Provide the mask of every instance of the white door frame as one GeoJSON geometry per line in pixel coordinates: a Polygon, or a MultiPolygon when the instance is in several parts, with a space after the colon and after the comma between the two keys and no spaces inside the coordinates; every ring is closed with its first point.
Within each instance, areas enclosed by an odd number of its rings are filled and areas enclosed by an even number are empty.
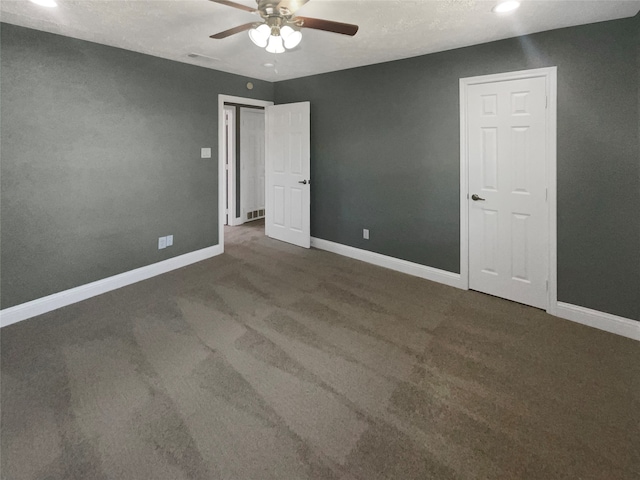
{"type": "Polygon", "coordinates": [[[467,90],[469,86],[479,84],[539,77],[545,78],[546,82],[547,107],[546,112],[546,129],[547,147],[546,152],[547,170],[549,240],[548,251],[548,275],[547,312],[555,316],[557,308],[557,175],[556,167],[557,159],[556,131],[557,123],[557,66],[544,68],[464,78],[460,79],[460,274],[462,286],[465,290],[469,290],[469,221],[468,194],[469,183],[467,123],[467,90]]]}
{"type": "MultiPolygon", "coordinates": [[[[218,236],[219,245],[224,253],[224,224],[225,208],[227,196],[225,177],[225,150],[224,146],[225,142],[224,121],[224,102],[263,107],[274,105],[274,102],[240,97],[228,95],[220,94],[218,96],[218,172],[219,180],[218,184],[219,196],[219,210],[218,214],[219,220],[219,231],[218,236]]],[[[235,211],[231,215],[235,218],[235,211]]]]}
{"type": "Polygon", "coordinates": [[[236,114],[235,107],[224,105],[224,110],[230,112],[231,121],[233,122],[233,128],[230,128],[228,138],[225,136],[222,146],[223,152],[223,161],[224,165],[230,165],[227,169],[223,169],[223,175],[229,180],[224,182],[226,190],[225,196],[228,213],[224,213],[227,217],[227,224],[235,227],[237,218],[235,214],[236,208],[235,190],[236,168],[236,147],[235,143],[236,127],[235,129],[236,114]],[[226,175],[224,175],[226,170],[226,175]]]}

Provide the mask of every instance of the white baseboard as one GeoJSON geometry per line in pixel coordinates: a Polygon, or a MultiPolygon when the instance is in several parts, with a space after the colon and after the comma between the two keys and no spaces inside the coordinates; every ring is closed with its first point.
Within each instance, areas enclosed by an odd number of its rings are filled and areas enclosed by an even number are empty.
{"type": "MultiPolygon", "coordinates": [[[[312,237],[311,246],[316,248],[352,258],[411,275],[423,278],[458,288],[466,289],[459,274],[452,273],[372,252],[329,241],[312,237]]],[[[626,337],[640,341],[640,322],[614,315],[590,309],[561,302],[557,302],[555,308],[549,309],[549,313],[562,318],[626,337]]]]}
{"type": "MultiPolygon", "coordinates": [[[[222,254],[224,249],[221,245],[217,245],[186,254],[100,280],[5,309],[0,311],[0,327],[4,327],[125,286],[222,254]]],[[[337,243],[313,237],[310,242],[313,247],[397,271],[465,290],[459,274],[449,272],[337,243]]],[[[629,338],[640,341],[640,322],[614,315],[558,301],[553,313],[559,317],[629,338]]]]}
{"type": "Polygon", "coordinates": [[[369,251],[313,237],[311,239],[311,246],[320,249],[376,265],[400,272],[458,288],[465,289],[460,274],[453,273],[403,260],[369,251]]]}
{"type": "Polygon", "coordinates": [[[629,338],[640,341],[640,321],[636,321],[622,317],[562,302],[558,302],[555,314],[559,317],[629,338]]]}
{"type": "Polygon", "coordinates": [[[83,285],[5,309],[0,311],[0,327],[4,327],[23,320],[55,310],[60,308],[125,286],[219,255],[223,253],[223,245],[216,245],[175,257],[156,263],[83,285]]]}

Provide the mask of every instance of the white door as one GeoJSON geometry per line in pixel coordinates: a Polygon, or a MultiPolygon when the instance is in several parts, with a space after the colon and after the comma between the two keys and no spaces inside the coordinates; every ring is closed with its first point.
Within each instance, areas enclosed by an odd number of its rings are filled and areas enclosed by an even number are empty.
{"type": "Polygon", "coordinates": [[[265,228],[267,236],[306,248],[310,248],[310,102],[270,106],[265,108],[266,132],[266,215],[265,228]]]}
{"type": "Polygon", "coordinates": [[[546,173],[546,82],[544,76],[522,79],[469,85],[467,93],[467,107],[469,179],[469,288],[539,308],[547,308],[548,243],[549,238],[546,173]]]}
{"type": "Polygon", "coordinates": [[[240,161],[241,167],[240,178],[241,210],[242,222],[263,217],[265,206],[265,122],[264,109],[240,108],[241,125],[240,138],[240,161]]]}

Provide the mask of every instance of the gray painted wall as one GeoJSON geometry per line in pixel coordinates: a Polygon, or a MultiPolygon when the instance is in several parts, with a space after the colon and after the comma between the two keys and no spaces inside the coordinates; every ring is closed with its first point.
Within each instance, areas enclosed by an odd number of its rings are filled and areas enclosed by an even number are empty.
{"type": "Polygon", "coordinates": [[[2,23],[1,30],[1,213],[1,308],[5,308],[172,257],[218,244],[218,219],[217,114],[219,93],[269,100],[273,99],[273,83],[251,80],[256,87],[250,92],[246,88],[247,78],[2,23]],[[174,233],[174,247],[157,250],[158,237],[174,233]],[[214,159],[200,159],[200,147],[212,147],[214,159]]]}
{"type": "Polygon", "coordinates": [[[459,272],[459,78],[550,66],[558,66],[558,300],[634,319],[640,318],[640,173],[638,97],[639,73],[639,17],[629,19],[558,30],[415,58],[277,83],[275,89],[276,104],[311,100],[312,235],[317,237],[453,272],[459,272]],[[362,228],[371,229],[371,241],[362,240],[362,228]]]}
{"type": "MultiPolygon", "coordinates": [[[[276,102],[312,101],[312,235],[454,272],[459,272],[458,184],[459,170],[458,78],[469,76],[557,65],[559,78],[558,133],[559,300],[640,320],[640,170],[639,135],[640,82],[639,17],[566,29],[389,63],[284,82],[275,84],[276,102]],[[371,228],[372,239],[367,242],[361,239],[362,228],[371,228]]],[[[1,166],[0,231],[2,275],[1,308],[8,307],[217,243],[217,163],[199,158],[199,147],[208,146],[217,151],[217,97],[218,93],[273,100],[272,84],[253,80],[256,89],[247,91],[245,78],[28,29],[1,24],[1,166]],[[157,236],[175,234],[175,246],[158,252],[157,236]]]]}

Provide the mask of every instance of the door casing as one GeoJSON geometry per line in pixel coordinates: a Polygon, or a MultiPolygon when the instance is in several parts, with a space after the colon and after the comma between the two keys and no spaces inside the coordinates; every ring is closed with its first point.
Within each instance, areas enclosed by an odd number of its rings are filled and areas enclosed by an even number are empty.
{"type": "MultiPolygon", "coordinates": [[[[223,150],[223,160],[224,165],[223,172],[225,186],[226,190],[225,197],[225,206],[227,221],[227,225],[234,226],[236,223],[236,208],[235,189],[236,167],[236,152],[235,137],[236,133],[235,124],[235,108],[224,105],[224,109],[229,118],[229,131],[225,132],[224,139],[222,146],[223,150]]],[[[223,128],[226,126],[226,120],[223,128]]]]}
{"type": "Polygon", "coordinates": [[[538,77],[545,77],[547,102],[546,115],[547,141],[546,150],[548,201],[548,222],[549,242],[547,250],[548,254],[548,280],[547,303],[546,311],[552,315],[556,315],[557,303],[557,173],[556,169],[557,157],[557,66],[544,68],[464,78],[460,79],[460,269],[461,287],[469,290],[469,163],[467,129],[468,125],[467,116],[467,88],[472,85],[538,77]]]}
{"type": "Polygon", "coordinates": [[[271,106],[275,102],[220,94],[218,96],[218,178],[218,188],[219,192],[218,203],[219,208],[218,215],[219,224],[218,241],[223,253],[224,251],[224,229],[226,210],[226,199],[227,199],[225,167],[225,151],[224,106],[225,102],[263,107],[271,106]]]}

